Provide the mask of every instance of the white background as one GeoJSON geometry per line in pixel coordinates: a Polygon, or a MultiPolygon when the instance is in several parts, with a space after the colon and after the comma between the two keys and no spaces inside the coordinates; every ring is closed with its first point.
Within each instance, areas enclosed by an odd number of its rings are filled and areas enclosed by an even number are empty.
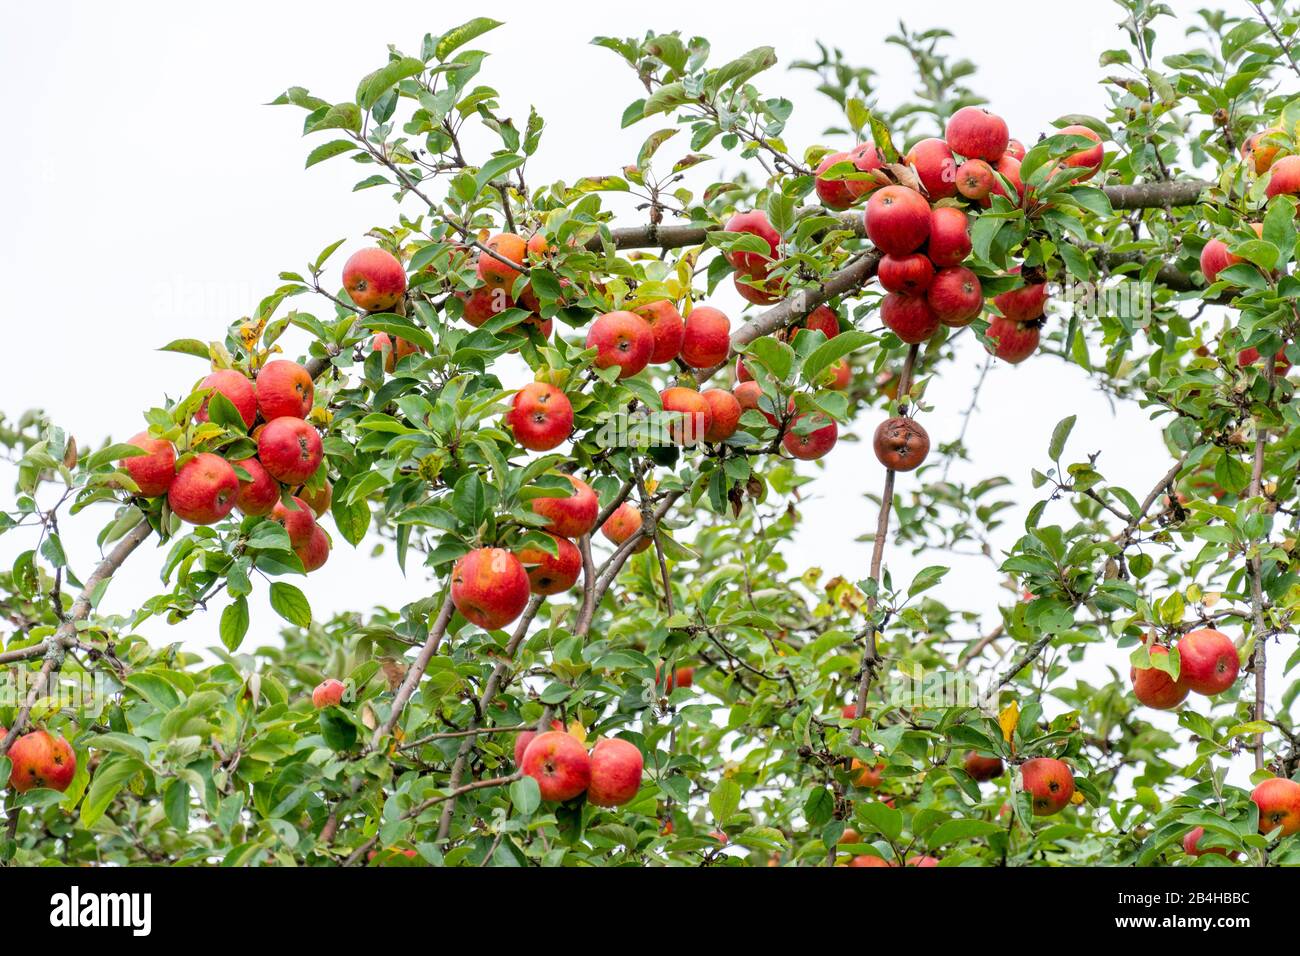
{"type": "MultiPolygon", "coordinates": [[[[311,142],[301,139],[302,110],[264,105],[291,84],[332,100],[352,99],[356,79],[383,63],[388,42],[415,54],[421,37],[481,14],[507,23],[473,45],[493,52],[479,80],[501,91],[503,111],[523,120],[534,104],[548,123],[541,151],[527,167],[531,184],[617,171],[632,160],[652,124],[619,130],[619,115],[643,91],[620,57],[586,42],[595,35],[638,36],[649,28],[709,37],[717,63],[763,43],[776,46],[782,64],[759,78],[763,89],[797,103],[786,137],[797,155],[837,119],[832,103],[814,91],[812,75],[783,68],[792,60],[815,57],[815,38],[842,46],[851,62],[876,68],[879,100],[889,107],[909,98],[915,76],[904,50],[883,41],[896,22],[876,4],[819,2],[801,14],[789,7],[662,2],[651,5],[499,3],[456,9],[426,3],[314,3],[138,4],[130,8],[92,3],[12,6],[0,37],[0,106],[6,119],[0,238],[10,337],[0,377],[0,410],[11,417],[31,406],[43,407],[84,445],[128,437],[143,427],[142,410],[187,390],[206,370],[195,359],[153,350],[176,337],[218,338],[228,321],[250,312],[284,269],[298,269],[330,241],[350,237],[333,261],[336,270],[370,227],[396,219],[387,190],[349,191],[368,170],[341,159],[302,171],[311,142]]],[[[946,26],[959,36],[946,49],[979,65],[971,84],[1008,121],[1013,135],[1029,143],[1063,113],[1105,113],[1098,53],[1125,44],[1114,25],[1118,7],[1038,0],[1031,15],[970,15],[971,5],[915,0],[904,7],[909,28],[946,26]]],[[[1112,408],[1077,367],[1040,356],[1017,368],[998,366],[988,378],[966,439],[979,467],[953,470],[954,479],[1003,473],[1015,479],[1018,507],[997,541],[1009,545],[1037,494],[1028,487],[1029,468],[1042,467],[1052,426],[1070,412],[1080,417],[1067,455],[1102,450],[1097,467],[1141,497],[1170,463],[1156,429],[1136,406],[1112,408]]],[[[866,577],[870,546],[853,539],[872,530],[876,508],[863,495],[879,489],[882,473],[866,444],[843,444],[833,453],[803,510],[806,523],[788,556],[796,570],[812,564],[855,580],[866,577]]],[[[394,607],[428,590],[418,571],[404,581],[390,557],[374,562],[342,543],[307,588],[318,616],[383,600],[394,607]]],[[[962,356],[931,383],[926,423],[935,444],[954,438],[984,357],[968,335],[962,356]]],[[[987,561],[957,559],[941,591],[951,605],[981,610],[986,630],[1010,596],[987,561]]],[[[147,544],[117,577],[104,607],[126,609],[158,590],[159,558],[147,544]]],[[[151,621],[143,630],[155,642],[182,640],[193,649],[216,645],[217,607],[177,628],[151,621]]],[[[107,518],[102,509],[64,523],[64,536],[78,572],[86,574],[94,561],[93,535],[107,518]]],[[[1107,680],[1106,664],[1127,675],[1127,652],[1100,647],[1080,673],[1094,682],[1107,680]]],[[[249,647],[274,639],[277,622],[259,590],[249,647]]],[[[1158,54],[1181,50],[1187,18],[1161,21],[1158,54]]],[[[913,559],[893,548],[887,559],[897,581],[942,558],[913,559]]],[[[0,537],[0,560],[7,564],[31,539],[0,537]]],[[[1285,661],[1294,639],[1285,636],[1273,662],[1285,661]]],[[[1186,16],[1198,5],[1180,1],[1171,5],[1186,16]]],[[[736,315],[739,301],[729,297],[718,303],[736,315]]],[[[868,438],[877,412],[857,427],[868,438]]],[[[1065,505],[1056,505],[1057,520],[1070,521],[1065,505]]]]}

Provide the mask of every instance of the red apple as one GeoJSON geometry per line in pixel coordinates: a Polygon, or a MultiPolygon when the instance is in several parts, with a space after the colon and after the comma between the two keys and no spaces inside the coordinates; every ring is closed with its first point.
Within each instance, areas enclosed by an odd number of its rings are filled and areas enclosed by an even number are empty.
{"type": "Polygon", "coordinates": [[[819,412],[799,414],[788,425],[782,443],[784,447],[792,456],[801,460],[816,460],[827,454],[836,444],[838,436],[837,423],[819,412]],[[805,420],[814,426],[812,430],[802,434],[797,431],[800,421],[805,420]]]}
{"type": "MultiPolygon", "coordinates": [[[[61,736],[54,736],[43,730],[34,730],[18,737],[7,752],[11,763],[9,785],[16,793],[25,793],[34,788],[41,787],[61,792],[66,791],[76,773],[76,757],[67,740],[61,736]]],[[[7,734],[0,733],[0,741],[7,734]]]]}
{"type": "MultiPolygon", "coordinates": [[[[1293,365],[1286,354],[1286,346],[1284,345],[1275,353],[1274,360],[1275,376],[1285,376],[1293,365]]],[[[1260,364],[1261,357],[1258,349],[1251,347],[1239,352],[1237,356],[1238,366],[1242,368],[1260,364]]]]}
{"type": "Polygon", "coordinates": [[[1096,145],[1067,155],[1063,161],[1063,166],[1082,169],[1082,173],[1074,182],[1086,180],[1092,177],[1101,167],[1104,156],[1104,149],[1100,136],[1088,127],[1080,125],[1069,125],[1057,131],[1056,135],[1068,135],[1081,136],[1092,140],[1096,145]]]}
{"type": "Polygon", "coordinates": [[[828,306],[824,304],[819,306],[810,313],[796,327],[812,331],[821,331],[829,340],[839,334],[840,329],[838,316],[835,311],[828,306]]]}
{"type": "Polygon", "coordinates": [[[700,392],[690,388],[675,386],[664,390],[660,394],[663,410],[674,417],[668,428],[672,441],[681,445],[693,446],[703,440],[712,424],[712,417],[709,403],[704,399],[700,392]]]}
{"type": "Polygon", "coordinates": [[[1233,684],[1238,675],[1239,661],[1237,650],[1231,639],[1221,632],[1213,629],[1197,629],[1183,636],[1177,644],[1180,661],[1180,681],[1193,691],[1209,696],[1221,693],[1233,684]]]}
{"type": "Polygon", "coordinates": [[[924,297],[889,293],[881,303],[880,316],[885,325],[906,344],[918,344],[927,340],[940,328],[941,320],[924,297]]]}
{"type": "Polygon", "coordinates": [[[377,312],[388,311],[400,301],[407,288],[407,279],[400,261],[387,251],[379,248],[367,248],[354,253],[345,263],[342,276],[344,287],[356,305],[367,312],[377,312]]]}
{"type": "MultiPolygon", "coordinates": [[[[1130,679],[1133,684],[1135,697],[1143,704],[1155,709],[1168,710],[1176,708],[1188,695],[1189,689],[1181,678],[1176,681],[1164,671],[1153,666],[1141,669],[1130,667],[1130,679]]],[[[1168,649],[1161,645],[1152,645],[1148,650],[1148,654],[1151,659],[1168,656],[1168,649]]]]}
{"type": "Polygon", "coordinates": [[[271,519],[284,527],[288,535],[291,547],[307,546],[317,526],[314,515],[307,504],[300,498],[295,496],[290,501],[289,505],[277,500],[270,513],[271,519]]]}
{"type": "Polygon", "coordinates": [[[570,475],[564,475],[573,486],[573,493],[566,497],[540,497],[532,500],[532,510],[550,521],[543,529],[559,536],[574,539],[588,533],[594,528],[600,508],[596,493],[586,482],[570,475]]]}
{"type": "Polygon", "coordinates": [[[976,201],[982,201],[991,193],[996,182],[992,165],[981,159],[969,159],[957,169],[956,189],[965,198],[976,201]]]}
{"type": "Polygon", "coordinates": [[[1222,846],[1199,848],[1199,842],[1205,834],[1205,827],[1195,827],[1186,833],[1182,842],[1184,850],[1189,856],[1198,857],[1208,854],[1215,854],[1234,859],[1239,855],[1235,852],[1231,852],[1222,846]]]}
{"type": "Polygon", "coordinates": [[[1252,792],[1250,799],[1259,807],[1259,831],[1266,834],[1280,827],[1282,836],[1288,836],[1300,830],[1300,783],[1280,776],[1261,781],[1252,792]]]}
{"type": "Polygon", "coordinates": [[[1272,163],[1269,173],[1269,179],[1265,192],[1268,198],[1283,194],[1295,195],[1300,193],[1300,155],[1290,155],[1281,158],[1272,163]]]}
{"type": "Polygon", "coordinates": [[[706,306],[700,306],[693,309],[685,319],[685,329],[680,355],[683,361],[692,368],[701,369],[711,368],[725,361],[730,349],[730,319],[718,309],[706,306]]]}
{"type": "Polygon", "coordinates": [[[866,231],[871,241],[883,254],[904,255],[917,250],[929,238],[931,211],[928,202],[916,191],[900,186],[888,186],[875,191],[868,202],[865,214],[866,231]]]}
{"type": "Polygon", "coordinates": [[[231,465],[223,457],[210,453],[201,453],[192,457],[181,466],[168,492],[168,502],[172,511],[183,520],[196,525],[208,525],[221,520],[232,510],[236,502],[239,488],[238,479],[231,465]]]}
{"type": "Polygon", "coordinates": [[[121,464],[138,488],[138,493],[145,497],[159,497],[167,493],[175,478],[175,450],[169,441],[150,437],[147,431],[136,434],[126,443],[144,450],[146,454],[122,459],[121,464]]]}
{"type": "Polygon", "coordinates": [[[574,417],[572,405],[563,391],[551,385],[533,381],[515,393],[510,412],[506,416],[505,423],[521,446],[531,451],[548,451],[563,443],[572,434],[574,417]]]}
{"type": "MultiPolygon", "coordinates": [[[[642,529],[643,517],[639,509],[627,502],[623,502],[609,517],[601,527],[602,534],[616,546],[621,545],[642,529]]],[[[649,535],[640,537],[632,552],[639,553],[649,548],[654,543],[649,535]]]]}
{"type": "Polygon", "coordinates": [[[319,434],[316,429],[301,418],[285,416],[268,421],[258,437],[258,458],[269,474],[277,480],[290,485],[302,484],[313,475],[323,460],[323,445],[319,434]]]}
{"type": "Polygon", "coordinates": [[[312,408],[314,396],[314,384],[310,373],[298,363],[286,360],[274,360],[266,364],[258,373],[256,381],[258,406],[264,420],[269,421],[285,416],[305,418],[312,408]]]}
{"type": "Polygon", "coordinates": [[[520,768],[524,774],[536,779],[543,800],[562,802],[576,797],[588,788],[591,775],[591,760],[582,743],[566,732],[549,731],[536,735],[523,752],[520,768]]]}
{"type": "Polygon", "coordinates": [[[340,706],[346,690],[346,686],[343,682],[333,678],[329,678],[317,685],[312,694],[312,702],[314,707],[319,710],[328,707],[340,706]]]}
{"type": "Polygon", "coordinates": [[[953,151],[967,158],[978,158],[995,164],[1007,151],[1010,141],[1007,125],[1003,119],[983,108],[968,105],[955,112],[949,119],[945,128],[945,139],[953,151]]]}
{"type": "MultiPolygon", "coordinates": [[[[198,386],[200,390],[212,389],[214,394],[219,393],[223,395],[234,405],[246,427],[251,427],[256,419],[258,411],[258,402],[254,384],[242,373],[233,369],[222,369],[212,373],[202,380],[198,386]]],[[[195,417],[196,421],[205,422],[209,420],[208,405],[211,399],[210,394],[203,402],[195,417]]]]}
{"type": "Polygon", "coordinates": [[[1027,151],[1024,145],[1018,140],[1013,138],[1009,140],[1006,154],[1019,161],[1023,161],[1027,151]]]}
{"type": "Polygon", "coordinates": [[[988,208],[991,204],[991,195],[1004,196],[1014,204],[1019,204],[1021,199],[1025,192],[1020,172],[1020,162],[1007,154],[997,161],[993,170],[1009,183],[1012,189],[1012,193],[1008,194],[1001,181],[995,178],[990,195],[980,201],[981,206],[988,208]]]}
{"type": "Polygon", "coordinates": [[[939,207],[932,210],[930,232],[926,250],[931,262],[938,267],[958,266],[971,252],[972,244],[969,232],[969,222],[966,213],[954,207],[939,207]]]}
{"type": "Polygon", "coordinates": [[[920,141],[913,146],[904,157],[904,161],[915,168],[917,175],[931,201],[955,196],[957,192],[957,167],[950,145],[939,138],[928,138],[920,141]]]}
{"type": "Polygon", "coordinates": [[[994,296],[993,301],[1001,313],[1009,320],[1020,322],[1031,322],[1043,316],[1048,298],[1046,283],[1030,283],[994,296]]]}
{"type": "Polygon", "coordinates": [[[680,353],[685,332],[685,323],[680,313],[672,301],[666,300],[656,300],[637,307],[636,311],[648,324],[654,339],[654,344],[649,361],[652,364],[665,364],[673,361],[680,353]]]}
{"type": "Polygon", "coordinates": [[[521,272],[508,263],[523,265],[526,257],[526,243],[521,237],[513,233],[502,233],[490,237],[484,245],[501,258],[480,251],[477,264],[477,275],[487,288],[501,290],[508,293],[512,291],[514,284],[521,272]]]}
{"type": "Polygon", "coordinates": [[[877,268],[877,276],[882,286],[889,292],[915,294],[923,293],[929,286],[934,276],[934,268],[930,259],[922,253],[913,253],[901,256],[886,255],[881,259],[877,268]]]}
{"type": "Polygon", "coordinates": [[[704,440],[713,443],[724,441],[737,431],[742,409],[734,394],[722,388],[712,388],[701,393],[710,413],[709,424],[704,434],[704,440]]]}
{"type": "Polygon", "coordinates": [[[621,806],[631,801],[639,791],[643,768],[643,758],[640,750],[629,741],[618,738],[604,738],[597,742],[590,753],[590,782],[588,788],[588,802],[596,806],[607,807],[621,806]]]}
{"type": "Polygon", "coordinates": [[[616,366],[620,369],[619,378],[627,378],[640,372],[647,366],[655,347],[654,333],[644,319],[630,311],[616,311],[599,316],[589,327],[585,347],[598,349],[594,364],[599,369],[616,366]]]}
{"type": "Polygon", "coordinates": [[[483,285],[469,293],[456,292],[455,296],[463,302],[463,318],[471,325],[478,329],[491,319],[515,306],[513,299],[502,288],[483,285]]]}
{"type": "Polygon", "coordinates": [[[549,534],[557,547],[557,553],[553,555],[542,547],[530,546],[521,548],[518,553],[519,560],[525,566],[532,594],[553,595],[569,590],[576,583],[582,572],[582,558],[578,548],[568,539],[549,534]]]}
{"type": "Polygon", "coordinates": [[[1018,322],[1002,317],[993,317],[986,334],[996,344],[992,353],[995,357],[1013,364],[1018,364],[1030,356],[1037,349],[1040,338],[1040,331],[1037,325],[1018,322]]]}
{"type": "Polygon", "coordinates": [[[764,275],[770,262],[778,258],[780,235],[772,226],[766,214],[759,209],[734,214],[724,225],[724,231],[736,233],[749,233],[757,236],[767,243],[770,252],[766,255],[757,252],[731,251],[726,253],[726,259],[737,272],[752,276],[764,275]]]}
{"type": "Polygon", "coordinates": [[[528,576],[518,558],[505,549],[484,547],[474,550],[463,556],[454,565],[451,578],[451,598],[456,609],[470,622],[486,630],[501,628],[518,618],[529,600],[530,586],[528,576]]]}
{"type": "Polygon", "coordinates": [[[313,528],[310,536],[306,543],[292,547],[298,557],[306,572],[310,573],[320,568],[327,562],[330,551],[330,544],[328,536],[322,527],[318,525],[313,528]]]}
{"type": "Polygon", "coordinates": [[[930,440],[925,429],[911,417],[895,416],[881,423],[875,431],[873,442],[874,451],[879,461],[887,468],[894,471],[909,472],[920,466],[927,456],[930,448],[930,440]]]}
{"type": "Polygon", "coordinates": [[[980,280],[972,271],[961,266],[952,266],[940,270],[934,277],[926,294],[926,301],[942,323],[950,327],[959,328],[969,324],[981,312],[984,302],[980,280]]]}
{"type": "Polygon", "coordinates": [[[395,371],[398,364],[404,358],[422,351],[417,345],[399,337],[394,345],[393,340],[387,333],[379,332],[371,340],[371,350],[381,352],[383,356],[383,366],[386,372],[391,374],[395,371]]]}
{"type": "Polygon", "coordinates": [[[1055,814],[1069,804],[1075,789],[1072,772],[1064,762],[1051,758],[1035,758],[1025,762],[1020,769],[1023,789],[1031,795],[1033,815],[1042,816],[1055,814]]]}
{"type": "Polygon", "coordinates": [[[247,458],[234,463],[237,468],[241,469],[249,475],[249,480],[240,479],[236,502],[236,506],[245,516],[264,516],[269,515],[280,499],[280,487],[278,483],[262,465],[257,458],[247,458]]]}
{"type": "Polygon", "coordinates": [[[964,757],[963,768],[968,775],[976,781],[983,782],[997,778],[1004,772],[1004,765],[1002,759],[996,756],[985,756],[971,749],[964,757]]]}

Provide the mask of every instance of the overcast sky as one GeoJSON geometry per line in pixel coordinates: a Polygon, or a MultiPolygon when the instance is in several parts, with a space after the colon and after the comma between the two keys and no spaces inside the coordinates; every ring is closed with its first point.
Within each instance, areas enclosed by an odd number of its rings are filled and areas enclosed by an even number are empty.
{"type": "MultiPolygon", "coordinates": [[[[528,166],[531,183],[615,171],[632,161],[651,125],[619,130],[619,116],[641,90],[618,56],[587,43],[595,35],[634,36],[651,29],[707,36],[720,59],[766,44],[775,46],[783,64],[760,78],[761,87],[797,103],[786,137],[797,154],[836,119],[831,103],[814,91],[810,75],[783,69],[792,60],[814,56],[817,37],[844,48],[851,61],[876,68],[880,101],[891,106],[909,97],[915,78],[904,51],[883,41],[896,24],[877,4],[822,2],[804,7],[661,2],[650,4],[504,2],[463,6],[320,0],[307,3],[135,4],[70,3],[10,6],[0,38],[0,104],[7,121],[0,249],[10,301],[11,344],[0,380],[0,410],[12,417],[35,404],[87,444],[126,438],[143,427],[142,410],[187,390],[206,370],[193,358],[153,350],[176,337],[219,338],[226,323],[251,311],[284,269],[298,269],[330,241],[349,238],[334,260],[336,270],[370,227],[396,218],[386,190],[349,191],[366,171],[344,159],[303,171],[302,111],[263,105],[292,84],[331,100],[351,99],[358,78],[384,62],[386,43],[418,53],[420,38],[479,14],[507,22],[474,45],[492,53],[480,79],[501,91],[503,111],[523,118],[533,104],[548,122],[542,150],[528,166]]],[[[1123,44],[1111,4],[1038,0],[1032,14],[956,16],[971,5],[917,0],[888,8],[905,13],[908,28],[947,27],[959,36],[950,49],[980,66],[971,83],[1009,123],[1012,135],[1030,142],[1060,114],[1104,112],[1098,53],[1123,44]]],[[[1079,415],[1070,453],[1099,452],[1102,473],[1141,496],[1169,465],[1156,428],[1135,405],[1113,409],[1075,366],[1042,356],[1017,368],[998,366],[988,378],[966,437],[979,465],[953,471],[954,478],[1003,473],[1015,480],[1018,510],[997,542],[1006,546],[1021,530],[1024,510],[1039,497],[1028,484],[1029,469],[1043,466],[1051,429],[1066,414],[1079,415]]],[[[875,510],[862,494],[878,489],[882,472],[865,444],[842,444],[829,458],[790,560],[858,580],[866,576],[870,546],[852,539],[872,529],[875,510]]],[[[418,573],[403,581],[389,557],[374,563],[336,538],[337,548],[308,588],[317,617],[383,599],[398,605],[429,589],[418,573]]],[[[968,335],[963,354],[931,384],[926,425],[935,444],[955,438],[984,356],[968,335]]],[[[990,628],[1006,596],[990,563],[957,559],[941,593],[954,606],[981,609],[990,628]]],[[[117,577],[104,607],[127,609],[157,590],[160,556],[146,548],[117,577]]],[[[196,649],[216,644],[217,607],[177,628],[151,621],[143,630],[155,643],[179,640],[196,649]]],[[[64,537],[82,576],[94,562],[93,538],[107,514],[97,509],[64,523],[64,537]]],[[[256,595],[249,647],[272,637],[278,624],[262,590],[256,595]]],[[[1082,673],[1103,681],[1107,663],[1127,675],[1127,651],[1099,648],[1082,673]]],[[[888,561],[897,582],[937,559],[914,560],[891,549],[888,561]]],[[[1185,20],[1161,22],[1164,53],[1181,48],[1185,20]]],[[[0,566],[32,542],[8,534],[0,539],[0,566]]],[[[739,300],[726,295],[717,303],[738,318],[739,300]]],[[[869,437],[879,413],[870,413],[857,428],[869,437]]],[[[907,496],[912,478],[900,476],[900,494],[907,496]]],[[[1199,4],[1172,2],[1182,14],[1199,4]]],[[[1272,659],[1285,660],[1293,638],[1272,659]]]]}

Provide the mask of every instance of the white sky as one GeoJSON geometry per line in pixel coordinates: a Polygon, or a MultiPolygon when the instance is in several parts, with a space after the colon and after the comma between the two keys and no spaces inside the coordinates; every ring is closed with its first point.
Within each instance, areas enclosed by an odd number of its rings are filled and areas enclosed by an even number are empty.
{"type": "MultiPolygon", "coordinates": [[[[383,63],[386,43],[417,53],[421,37],[481,14],[507,23],[473,45],[492,52],[479,80],[501,91],[504,111],[523,119],[532,103],[548,122],[541,152],[528,164],[531,184],[617,170],[631,161],[651,124],[619,130],[619,116],[641,88],[616,54],[587,44],[594,35],[634,36],[652,28],[708,36],[718,62],[764,43],[775,46],[783,64],[760,77],[762,87],[797,103],[786,137],[797,154],[837,120],[831,102],[813,91],[812,75],[783,69],[792,60],[814,56],[818,36],[877,70],[880,101],[893,105],[907,98],[915,78],[904,51],[883,41],[897,21],[861,3],[821,2],[810,17],[752,2],[745,8],[667,0],[651,5],[498,3],[451,10],[426,3],[317,3],[139,4],[131,8],[84,2],[10,7],[0,39],[0,105],[7,122],[0,204],[0,249],[15,334],[0,376],[0,410],[11,416],[39,404],[84,444],[126,438],[143,427],[142,410],[186,389],[205,372],[200,361],[153,350],[176,337],[218,338],[227,321],[251,311],[284,269],[297,269],[329,242],[351,237],[333,261],[336,271],[369,227],[396,219],[387,190],[349,191],[367,171],[343,159],[302,171],[311,142],[300,138],[302,111],[262,105],[292,84],[334,100],[351,98],[357,78],[383,63]]],[[[1104,449],[1097,466],[1140,497],[1169,465],[1157,431],[1135,405],[1112,410],[1076,367],[1042,357],[991,373],[966,437],[979,465],[953,471],[954,478],[1006,473],[1017,485],[1008,495],[1021,503],[998,542],[1006,546],[1020,532],[1023,513],[1039,496],[1028,484],[1029,468],[1042,466],[1053,425],[1071,412],[1080,417],[1066,455],[1104,449]]],[[[905,7],[909,29],[945,26],[959,35],[948,49],[976,61],[980,72],[969,82],[1027,143],[1063,113],[1103,113],[1098,53],[1124,44],[1113,24],[1118,7],[1038,0],[1033,17],[957,16],[955,3],[915,0],[905,7]],[[1066,29],[1071,42],[1042,43],[1066,29]]],[[[866,444],[844,444],[831,455],[790,556],[794,568],[815,565],[856,580],[866,576],[870,545],[853,541],[874,525],[874,508],[861,495],[879,488],[881,473],[866,444]]],[[[383,599],[395,606],[428,590],[419,575],[403,580],[389,556],[374,563],[339,540],[328,566],[312,576],[307,589],[317,616],[383,599]]],[[[932,382],[925,424],[935,444],[955,437],[984,355],[969,335],[960,359],[932,382]]],[[[940,593],[954,606],[981,609],[990,627],[1006,594],[989,562],[957,560],[940,593]]],[[[117,577],[104,607],[124,609],[157,591],[159,558],[144,548],[117,577]]],[[[153,621],[143,629],[155,643],[182,640],[193,649],[215,645],[218,607],[174,629],[153,621]]],[[[88,573],[103,509],[64,522],[64,537],[79,573],[88,573]]],[[[248,647],[269,640],[279,624],[258,590],[248,647]]],[[[1127,673],[1127,652],[1099,647],[1081,673],[1105,681],[1104,663],[1127,673]]],[[[892,550],[887,559],[897,582],[937,559],[913,560],[892,550]]],[[[1182,48],[1184,21],[1162,21],[1164,53],[1182,48]]],[[[32,542],[11,534],[0,538],[0,563],[32,542]]],[[[736,317],[739,301],[727,295],[717,303],[736,317]]],[[[1294,638],[1285,638],[1272,660],[1285,660],[1294,638]]],[[[1185,15],[1199,5],[1178,0],[1170,5],[1185,15]]],[[[878,412],[857,428],[868,440],[878,412]]]]}

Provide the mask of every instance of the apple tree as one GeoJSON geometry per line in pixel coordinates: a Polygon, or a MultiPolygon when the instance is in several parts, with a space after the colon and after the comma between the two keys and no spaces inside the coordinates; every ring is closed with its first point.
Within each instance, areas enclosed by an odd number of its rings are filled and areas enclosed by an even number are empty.
{"type": "Polygon", "coordinates": [[[646,131],[624,168],[542,184],[529,174],[531,157],[552,149],[541,115],[508,111],[518,91],[492,87],[491,19],[476,19],[384,57],[352,89],[288,89],[274,101],[303,121],[307,164],[355,162],[357,187],[392,194],[394,211],[345,260],[336,237],[279,276],[223,333],[176,340],[177,389],[103,447],[78,447],[76,425],[29,412],[0,429],[18,484],[0,526],[16,557],[0,578],[5,624],[0,779],[9,781],[2,857],[9,862],[367,865],[1262,865],[1300,862],[1300,737],[1292,718],[1299,446],[1289,370],[1297,348],[1296,205],[1300,190],[1299,18],[1279,2],[1201,13],[1180,46],[1162,3],[1123,0],[1116,48],[1103,51],[1105,114],[1044,117],[1041,129],[1009,130],[947,33],[897,31],[920,81],[912,102],[880,103],[871,74],[828,45],[789,68],[810,72],[842,116],[816,145],[786,141],[793,103],[762,90],[779,57],[766,46],[724,62],[703,38],[672,32],[593,40],[626,70],[629,105],[610,122],[646,131]],[[994,369],[1024,362],[1072,363],[1115,402],[1136,403],[1159,425],[1168,460],[1144,487],[1121,488],[1071,436],[1069,408],[1041,445],[1024,527],[1007,534],[1008,477],[950,480],[949,464],[994,461],[996,450],[938,441],[973,411],[929,402],[926,387],[960,359],[994,369]],[[852,580],[786,562],[805,496],[828,464],[860,476],[867,506],[830,535],[872,533],[852,580]],[[422,600],[322,616],[313,609],[312,573],[338,548],[360,549],[428,587],[422,600]],[[986,587],[1006,589],[999,623],[982,631],[945,557],[960,550],[985,556],[986,587]],[[115,603],[111,580],[126,560],[157,562],[165,587],[137,609],[115,603]],[[212,626],[210,655],[148,642],[140,631],[199,615],[212,626]],[[59,523],[90,508],[102,521],[99,557],[66,551],[59,523]],[[264,589],[280,619],[277,643],[252,646],[249,596],[264,589]],[[926,558],[915,577],[891,573],[890,552],[926,558]],[[1095,684],[1079,674],[1083,661],[1103,661],[1115,679],[1095,684]]]}

